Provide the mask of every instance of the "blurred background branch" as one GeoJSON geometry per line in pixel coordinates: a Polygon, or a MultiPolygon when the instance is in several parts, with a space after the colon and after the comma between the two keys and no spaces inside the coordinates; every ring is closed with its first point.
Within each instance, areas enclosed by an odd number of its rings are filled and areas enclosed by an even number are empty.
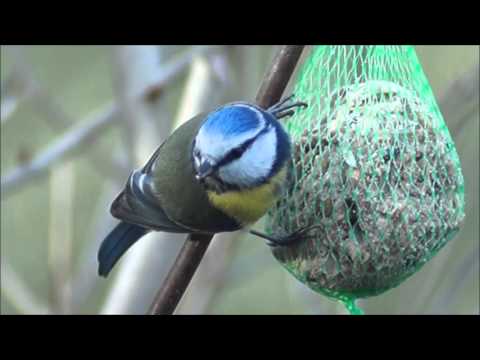
{"type": "MultiPolygon", "coordinates": [[[[212,108],[217,104],[234,100],[228,94],[233,82],[232,76],[235,71],[232,67],[227,54],[228,49],[223,49],[223,51],[212,55],[207,59],[198,58],[198,63],[192,65],[190,76],[187,81],[180,111],[177,118],[176,127],[184,120],[189,119],[199,112],[212,108]],[[202,81],[201,77],[205,77],[202,81]]],[[[229,255],[233,248],[235,239],[239,238],[239,232],[217,235],[196,273],[176,310],[176,314],[201,314],[206,312],[210,300],[218,290],[229,262],[229,255]]]]}
{"type": "Polygon", "coordinates": [[[2,196],[8,196],[15,190],[19,189],[36,178],[48,174],[49,167],[55,164],[59,161],[75,154],[85,149],[94,142],[111,123],[114,119],[115,112],[112,105],[107,110],[98,115],[96,114],[89,119],[76,126],[55,141],[43,151],[34,157],[30,162],[21,165],[9,172],[1,178],[1,186],[2,196]]]}
{"type": "MultiPolygon", "coordinates": [[[[48,125],[55,131],[59,133],[67,131],[75,122],[73,118],[69,116],[63,107],[49,92],[37,79],[31,65],[27,63],[27,58],[23,46],[9,47],[10,51],[8,52],[14,61],[14,66],[12,71],[6,82],[6,94],[5,101],[7,101],[12,97],[9,90],[10,78],[15,78],[19,73],[24,83],[28,84],[28,90],[23,90],[24,96],[16,100],[16,105],[22,101],[29,101],[32,105],[38,115],[42,116],[48,125]]],[[[96,170],[102,174],[110,177],[114,179],[124,176],[128,169],[127,165],[123,158],[113,157],[103,152],[96,148],[84,155],[94,164],[96,170]]],[[[2,110],[2,121],[10,116],[14,111],[7,112],[5,116],[2,110]]],[[[19,107],[15,106],[12,110],[16,110],[19,107]]]]}
{"type": "Polygon", "coordinates": [[[51,170],[50,181],[50,213],[48,259],[50,286],[50,306],[55,313],[64,314],[72,313],[72,291],[71,287],[72,265],[73,229],[74,213],[74,194],[75,180],[74,167],[71,162],[66,162],[51,170]]]}
{"type": "MultiPolygon", "coordinates": [[[[122,147],[126,147],[131,169],[138,167],[155,149],[169,133],[169,126],[164,133],[159,133],[154,120],[150,117],[146,108],[151,105],[147,102],[138,103],[134,101],[134,95],[140,88],[150,86],[154,74],[165,69],[163,49],[152,46],[133,47],[117,46],[112,49],[113,86],[115,90],[115,94],[125,113],[122,119],[122,132],[123,140],[122,147]]],[[[149,282],[140,280],[149,273],[144,273],[150,259],[150,254],[170,253],[170,249],[166,248],[155,233],[150,233],[134,248],[135,254],[128,254],[120,264],[118,274],[115,278],[102,310],[103,314],[140,313],[140,303],[147,289],[141,285],[149,282]]],[[[167,113],[164,108],[157,118],[157,123],[171,123],[171,119],[166,117],[167,113]]],[[[159,90],[157,101],[165,105],[163,91],[159,90]]]]}
{"type": "MultiPolygon", "coordinates": [[[[105,130],[113,123],[115,119],[121,116],[127,119],[131,119],[131,114],[122,114],[122,107],[114,104],[111,104],[98,111],[87,119],[78,121],[81,125],[76,126],[65,134],[53,144],[38,155],[28,163],[20,166],[1,178],[2,195],[7,196],[15,189],[19,188],[39,176],[45,175],[47,168],[59,160],[74,154],[85,146],[91,145],[96,139],[105,130]]],[[[153,94],[159,93],[161,89],[189,64],[196,55],[211,49],[210,47],[194,47],[191,51],[166,66],[164,72],[156,71],[149,73],[149,81],[145,81],[142,87],[136,87],[129,93],[128,98],[135,102],[140,100],[140,102],[145,103],[151,102],[153,94]]],[[[121,97],[120,100],[125,100],[125,97],[121,97]]]]}
{"type": "Polygon", "coordinates": [[[25,282],[9,263],[2,261],[1,264],[1,289],[2,297],[5,297],[14,308],[21,314],[46,314],[50,312],[46,304],[42,303],[31,291],[29,287],[25,282]]]}

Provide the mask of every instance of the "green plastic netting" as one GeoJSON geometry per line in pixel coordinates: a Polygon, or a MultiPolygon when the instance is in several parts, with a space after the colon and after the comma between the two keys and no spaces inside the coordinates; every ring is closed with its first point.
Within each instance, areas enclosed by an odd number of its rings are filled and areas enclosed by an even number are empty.
{"type": "Polygon", "coordinates": [[[319,225],[307,233],[308,237],[292,246],[272,248],[273,254],[296,278],[314,290],[349,304],[350,310],[355,313],[354,299],[376,295],[396,286],[418,270],[442,248],[456,233],[464,216],[464,186],[460,163],[451,137],[413,47],[409,46],[315,46],[307,57],[295,86],[295,97],[310,106],[298,112],[284,123],[293,142],[292,167],[286,193],[268,213],[265,230],[271,235],[283,236],[311,225],[319,225]]]}

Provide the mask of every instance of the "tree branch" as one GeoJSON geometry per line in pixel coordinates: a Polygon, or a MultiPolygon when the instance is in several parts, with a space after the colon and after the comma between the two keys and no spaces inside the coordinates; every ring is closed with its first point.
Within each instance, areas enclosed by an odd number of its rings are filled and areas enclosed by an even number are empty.
{"type": "Polygon", "coordinates": [[[260,107],[267,108],[279,101],[287,85],[294,70],[298,60],[303,50],[304,46],[294,45],[288,45],[282,47],[278,52],[273,60],[271,67],[267,73],[257,93],[256,100],[257,103],[260,107]]]}
{"type": "MultiPolygon", "coordinates": [[[[209,308],[215,301],[218,293],[222,291],[225,281],[225,274],[231,263],[239,243],[238,238],[242,236],[243,232],[217,234],[215,240],[209,248],[184,294],[175,311],[176,314],[207,314],[209,308]]],[[[208,57],[209,74],[207,89],[197,94],[191,94],[195,99],[199,99],[205,109],[220,104],[243,98],[250,93],[239,83],[234,81],[234,77],[244,77],[244,72],[240,66],[234,67],[229,56],[229,48],[225,47],[223,52],[215,53],[208,57]],[[205,100],[200,99],[204,96],[205,100]]],[[[261,62],[257,61],[252,69],[259,68],[263,71],[265,67],[261,62]]],[[[256,87],[261,80],[263,73],[253,77],[256,87]]],[[[199,111],[184,115],[187,119],[194,116],[199,111]]],[[[255,47],[255,52],[260,52],[263,48],[255,47]]],[[[166,268],[165,275],[171,267],[172,263],[166,268]]],[[[149,297],[149,305],[155,293],[149,297]]],[[[252,70],[248,77],[254,75],[252,70]]],[[[159,284],[158,277],[155,284],[159,284]]]]}
{"type": "Polygon", "coordinates": [[[2,196],[8,196],[15,190],[23,186],[34,179],[48,174],[48,168],[58,161],[74,154],[85,145],[89,144],[97,138],[107,127],[115,117],[116,112],[112,104],[106,110],[90,119],[84,124],[75,127],[57,140],[45,150],[35,157],[28,163],[20,166],[11,171],[1,179],[1,188],[2,196]]]}
{"type": "MultiPolygon", "coordinates": [[[[76,122],[66,113],[61,105],[48,93],[46,89],[39,87],[30,101],[33,105],[38,114],[42,116],[51,129],[57,132],[65,132],[76,122]]],[[[117,153],[106,153],[97,148],[95,148],[85,154],[87,158],[99,174],[106,176],[113,180],[121,179],[127,173],[129,168],[123,158],[117,153]]]]}
{"type": "MultiPolygon", "coordinates": [[[[149,314],[172,314],[185,291],[211,241],[214,236],[208,235],[190,234],[187,239],[167,277],[155,298],[149,311],[149,314]]],[[[289,80],[303,49],[303,46],[288,45],[281,48],[273,61],[271,68],[267,73],[257,94],[256,101],[260,106],[267,107],[272,105],[279,100],[289,80]]]]}
{"type": "MultiPolygon", "coordinates": [[[[75,126],[59,139],[29,162],[14,169],[1,178],[1,191],[3,196],[6,197],[30,182],[34,179],[44,176],[48,173],[47,169],[58,161],[75,154],[82,147],[89,144],[94,140],[106,129],[113,123],[115,119],[122,115],[117,105],[111,103],[87,120],[81,121],[81,125],[75,126]]],[[[151,101],[152,97],[159,93],[161,89],[183,71],[196,55],[215,49],[215,47],[196,47],[191,51],[183,55],[178,59],[173,60],[170,64],[166,65],[164,69],[153,75],[151,81],[143,88],[134,93],[132,97],[140,101],[151,101]]]]}
{"type": "Polygon", "coordinates": [[[190,285],[186,290],[184,295],[175,310],[177,314],[203,314],[208,313],[209,308],[214,304],[218,293],[222,290],[226,282],[226,271],[230,265],[235,252],[238,247],[239,239],[244,232],[236,231],[237,232],[217,234],[209,249],[195,273],[190,285]]]}

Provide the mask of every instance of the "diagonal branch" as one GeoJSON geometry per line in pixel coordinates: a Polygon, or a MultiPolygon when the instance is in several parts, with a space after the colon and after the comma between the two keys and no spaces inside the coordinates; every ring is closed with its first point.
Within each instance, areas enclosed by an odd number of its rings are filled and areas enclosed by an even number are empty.
{"type": "MultiPolygon", "coordinates": [[[[210,243],[213,237],[212,235],[191,234],[188,237],[168,275],[156,296],[149,311],[149,314],[172,314],[190,282],[210,243]]],[[[259,105],[266,108],[272,105],[279,100],[287,84],[300,56],[304,46],[288,45],[281,48],[274,59],[271,67],[267,73],[257,94],[256,101],[259,105]]]]}
{"type": "Polygon", "coordinates": [[[28,163],[20,166],[11,171],[1,178],[1,190],[2,196],[8,196],[15,190],[30,182],[36,178],[47,175],[50,166],[62,159],[71,156],[77,152],[85,145],[92,143],[107,127],[115,118],[116,112],[112,104],[106,110],[85,122],[88,123],[76,126],[35,157],[28,163]]]}
{"type": "MultiPolygon", "coordinates": [[[[41,153],[35,157],[28,163],[20,166],[12,170],[1,178],[1,189],[2,195],[6,197],[30,182],[34,179],[44,176],[48,173],[47,169],[58,161],[75,154],[86,145],[90,144],[122,114],[118,106],[111,103],[89,119],[81,122],[81,125],[75,126],[41,153]]],[[[145,87],[134,93],[132,97],[140,101],[150,101],[167,84],[183,71],[196,55],[215,49],[217,47],[196,47],[191,51],[183,55],[178,59],[174,60],[162,70],[152,76],[152,81],[145,87]]]]}

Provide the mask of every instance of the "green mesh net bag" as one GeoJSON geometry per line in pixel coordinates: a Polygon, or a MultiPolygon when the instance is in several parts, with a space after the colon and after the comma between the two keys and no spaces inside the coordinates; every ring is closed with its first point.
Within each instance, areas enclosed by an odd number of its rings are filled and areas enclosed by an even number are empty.
{"type": "Polygon", "coordinates": [[[459,160],[454,144],[414,50],[412,46],[315,46],[301,69],[294,91],[297,99],[310,105],[284,123],[293,143],[292,166],[285,196],[272,208],[267,217],[266,230],[270,235],[284,236],[313,225],[304,238],[290,247],[272,247],[273,255],[294,276],[313,290],[345,302],[352,312],[356,311],[354,299],[377,295],[396,286],[417,271],[455,235],[464,217],[464,184],[459,160]]]}

